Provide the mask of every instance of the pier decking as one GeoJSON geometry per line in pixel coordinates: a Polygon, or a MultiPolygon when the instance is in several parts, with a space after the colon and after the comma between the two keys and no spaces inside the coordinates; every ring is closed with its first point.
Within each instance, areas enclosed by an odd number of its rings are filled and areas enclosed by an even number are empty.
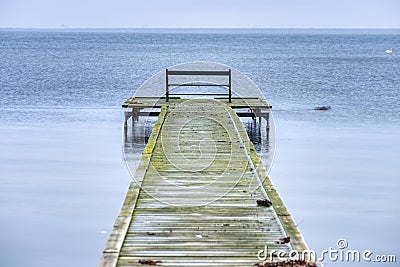
{"type": "Polygon", "coordinates": [[[271,249],[288,251],[294,248],[302,250],[306,247],[289,214],[268,178],[264,167],[255,152],[243,126],[233,110],[221,101],[197,99],[182,101],[163,107],[144,153],[143,158],[134,178],[138,183],[132,183],[122,210],[103,256],[102,266],[141,266],[139,260],[150,259],[163,261],[158,265],[173,266],[251,266],[257,262],[257,251],[267,246],[271,249]],[[268,197],[273,204],[273,208],[257,206],[256,199],[268,197]],[[288,235],[292,236],[292,244],[276,244],[275,240],[288,235]]]}
{"type": "Polygon", "coordinates": [[[139,165],[135,173],[120,214],[117,219],[110,237],[102,256],[100,266],[142,266],[149,260],[150,265],[171,266],[252,266],[259,261],[257,255],[258,251],[264,249],[289,252],[293,249],[300,251],[308,249],[291,216],[269,178],[266,170],[255,150],[238,115],[258,117],[268,119],[270,105],[262,98],[233,98],[193,99],[170,98],[168,103],[165,98],[135,97],[127,100],[123,105],[127,110],[125,114],[125,121],[143,115],[158,116],[139,165]],[[258,206],[256,200],[261,198],[269,199],[272,203],[272,207],[258,206]],[[290,235],[290,242],[282,245],[275,241],[290,235]],[[235,109],[245,109],[249,112],[236,113],[235,109]],[[146,110],[155,107],[157,112],[146,110]]]}

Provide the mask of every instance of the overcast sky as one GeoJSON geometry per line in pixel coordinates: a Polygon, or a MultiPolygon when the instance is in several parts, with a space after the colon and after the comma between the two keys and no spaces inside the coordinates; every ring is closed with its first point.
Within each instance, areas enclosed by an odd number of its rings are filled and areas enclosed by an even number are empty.
{"type": "Polygon", "coordinates": [[[74,28],[126,28],[149,27],[176,28],[186,27],[219,28],[240,28],[244,27],[261,28],[400,28],[400,0],[139,0],[0,0],[0,27],[33,28],[56,28],[63,26],[74,28]]]}

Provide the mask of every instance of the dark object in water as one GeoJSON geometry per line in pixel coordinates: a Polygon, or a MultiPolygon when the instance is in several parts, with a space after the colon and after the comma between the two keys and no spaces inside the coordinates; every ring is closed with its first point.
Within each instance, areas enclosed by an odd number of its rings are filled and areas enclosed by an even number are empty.
{"type": "Polygon", "coordinates": [[[274,241],[278,244],[286,244],[290,242],[290,236],[286,236],[288,237],[283,237],[278,240],[274,241]]]}
{"type": "Polygon", "coordinates": [[[254,264],[254,266],[261,267],[317,267],[317,266],[316,262],[303,260],[286,260],[288,261],[274,262],[262,262],[254,264]]]}
{"type": "Polygon", "coordinates": [[[164,263],[160,260],[154,261],[150,259],[145,259],[147,260],[139,260],[138,262],[144,265],[157,265],[157,263],[164,263]]]}
{"type": "Polygon", "coordinates": [[[330,110],[331,108],[331,106],[317,106],[319,107],[315,107],[314,110],[325,110],[323,111],[327,110],[330,110]]]}
{"type": "Polygon", "coordinates": [[[260,206],[264,206],[268,207],[272,206],[272,202],[267,199],[263,198],[259,199],[257,199],[257,205],[260,206]]]}

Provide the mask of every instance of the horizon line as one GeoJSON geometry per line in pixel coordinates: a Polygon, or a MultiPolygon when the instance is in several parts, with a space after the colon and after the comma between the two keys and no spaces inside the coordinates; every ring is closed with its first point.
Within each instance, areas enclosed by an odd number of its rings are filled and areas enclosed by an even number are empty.
{"type": "Polygon", "coordinates": [[[304,30],[308,29],[313,30],[311,29],[324,30],[400,30],[400,27],[397,28],[393,27],[70,27],[66,26],[50,27],[1,27],[0,25],[0,29],[30,29],[34,30],[36,29],[40,30],[41,29],[66,29],[64,30],[73,29],[153,29],[158,30],[156,29],[164,30],[168,29],[175,30],[185,29],[194,30],[198,29],[201,30],[221,30],[230,29],[234,30],[236,29],[241,30],[241,29],[245,30],[252,29],[256,30],[258,29],[262,30],[285,29],[300,29],[304,30]]]}

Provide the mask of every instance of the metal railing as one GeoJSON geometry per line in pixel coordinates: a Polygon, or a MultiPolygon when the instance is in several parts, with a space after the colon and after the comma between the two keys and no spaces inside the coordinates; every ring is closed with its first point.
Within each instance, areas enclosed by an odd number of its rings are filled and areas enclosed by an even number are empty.
{"type": "Polygon", "coordinates": [[[166,69],[166,102],[168,102],[171,95],[216,95],[220,96],[223,95],[228,97],[230,104],[232,97],[232,74],[231,69],[224,71],[225,70],[217,71],[198,71],[176,70],[170,70],[166,69]],[[176,84],[175,83],[169,84],[169,76],[228,76],[228,84],[201,83],[195,83],[197,82],[192,83],[176,84]],[[172,87],[185,86],[206,86],[227,87],[229,92],[224,94],[220,93],[171,93],[169,89],[172,85],[172,87]]]}

